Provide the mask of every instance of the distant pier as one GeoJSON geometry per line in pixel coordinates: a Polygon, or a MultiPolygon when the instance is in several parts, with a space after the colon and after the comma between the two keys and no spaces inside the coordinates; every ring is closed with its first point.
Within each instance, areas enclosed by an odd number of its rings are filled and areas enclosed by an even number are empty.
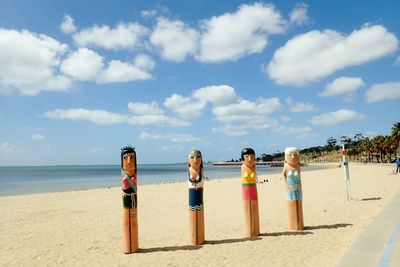
{"type": "MultiPolygon", "coordinates": [[[[266,161],[262,162],[255,162],[256,165],[261,165],[273,167],[283,167],[284,165],[284,161],[266,161]]],[[[217,166],[231,166],[240,165],[243,163],[241,162],[213,162],[212,165],[217,166]]]]}

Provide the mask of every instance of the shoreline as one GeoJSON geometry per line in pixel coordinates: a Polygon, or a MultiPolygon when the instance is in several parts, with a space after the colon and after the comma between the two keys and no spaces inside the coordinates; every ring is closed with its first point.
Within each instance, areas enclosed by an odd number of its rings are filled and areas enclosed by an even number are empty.
{"type": "Polygon", "coordinates": [[[125,255],[122,251],[121,194],[119,187],[13,196],[0,196],[0,205],[3,213],[0,220],[2,238],[0,240],[0,265],[88,265],[92,264],[104,266],[125,265],[145,266],[152,265],[177,265],[181,266],[194,265],[230,266],[234,264],[260,266],[267,262],[272,266],[334,266],[373,219],[391,200],[400,189],[400,175],[388,175],[390,166],[368,166],[356,165],[349,170],[352,183],[352,201],[346,201],[343,168],[329,168],[302,172],[304,218],[305,228],[303,232],[288,232],[286,223],[287,215],[284,185],[279,173],[258,176],[269,181],[258,185],[261,235],[253,240],[244,238],[244,224],[239,177],[228,179],[216,179],[206,182],[204,194],[205,207],[206,243],[202,246],[189,246],[187,210],[187,186],[183,183],[164,184],[160,185],[150,184],[139,187],[139,253],[125,255]]]}
{"type": "MultiPolygon", "coordinates": [[[[117,187],[119,186],[119,170],[118,168],[115,174],[108,174],[105,176],[99,171],[100,178],[90,172],[82,172],[82,178],[73,176],[69,179],[67,174],[63,174],[61,180],[53,177],[57,177],[57,172],[50,176],[48,172],[45,177],[51,177],[42,180],[39,175],[35,173],[34,178],[27,180],[21,179],[25,175],[15,172],[13,177],[6,179],[7,175],[3,175],[0,179],[9,180],[9,184],[5,183],[5,184],[0,183],[0,196],[24,195],[57,192],[63,192],[98,189],[104,188],[117,187]],[[24,181],[15,183],[14,180],[24,181]],[[114,175],[113,178],[109,178],[109,175],[114,175]],[[91,177],[89,180],[86,176],[91,177]]],[[[161,179],[159,173],[154,174],[154,177],[146,173],[142,174],[139,173],[139,186],[142,186],[150,184],[164,184],[184,182],[187,180],[180,177],[186,175],[187,175],[185,165],[185,170],[179,175],[175,172],[168,173],[161,179]]],[[[234,176],[232,172],[232,167],[219,167],[209,170],[206,169],[206,173],[210,180],[221,179],[229,179],[240,175],[240,167],[234,166],[234,176]]],[[[267,175],[281,172],[282,167],[268,167],[258,166],[258,175],[267,175]]],[[[316,166],[305,167],[303,171],[308,171],[308,168],[325,168],[328,166],[320,165],[314,165],[316,166]]]]}

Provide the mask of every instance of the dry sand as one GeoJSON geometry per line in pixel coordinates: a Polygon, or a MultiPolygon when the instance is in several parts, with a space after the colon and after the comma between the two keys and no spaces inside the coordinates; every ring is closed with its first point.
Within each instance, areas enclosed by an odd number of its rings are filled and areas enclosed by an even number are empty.
{"type": "Polygon", "coordinates": [[[266,266],[334,266],[350,245],[400,189],[400,175],[388,175],[394,167],[386,165],[349,165],[353,200],[347,202],[343,169],[336,166],[323,170],[302,172],[304,221],[306,227],[304,232],[287,232],[287,212],[284,185],[278,174],[262,175],[260,180],[269,179],[266,183],[258,184],[261,237],[251,240],[244,238],[244,222],[239,178],[215,180],[206,183],[204,193],[206,237],[206,244],[198,247],[189,246],[187,199],[187,183],[139,186],[139,253],[125,255],[122,251],[121,203],[120,188],[114,188],[0,197],[0,266],[87,266],[91,265],[110,266],[266,266]]]}

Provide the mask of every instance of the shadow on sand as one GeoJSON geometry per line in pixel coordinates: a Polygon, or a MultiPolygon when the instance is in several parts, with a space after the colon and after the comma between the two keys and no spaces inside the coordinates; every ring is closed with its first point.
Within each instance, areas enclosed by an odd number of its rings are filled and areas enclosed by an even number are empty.
{"type": "Polygon", "coordinates": [[[362,201],[369,201],[380,200],[383,198],[379,197],[376,197],[372,198],[364,198],[360,200],[362,201]]]}
{"type": "Polygon", "coordinates": [[[313,234],[312,232],[302,231],[287,231],[283,232],[268,233],[264,233],[260,234],[260,236],[264,236],[268,237],[271,236],[275,237],[282,236],[289,236],[304,235],[308,235],[313,234]]]}
{"type": "Polygon", "coordinates": [[[183,246],[174,246],[164,247],[146,248],[140,248],[138,252],[139,253],[150,253],[154,252],[171,251],[190,250],[197,250],[201,248],[201,246],[189,245],[185,245],[183,246]]]}
{"type": "Polygon", "coordinates": [[[359,201],[375,201],[380,200],[383,198],[381,197],[372,197],[370,198],[360,198],[362,199],[358,198],[353,198],[350,200],[359,201]]]}
{"type": "Polygon", "coordinates": [[[214,240],[207,240],[206,239],[205,244],[217,245],[215,244],[223,244],[236,243],[250,241],[254,241],[261,240],[261,238],[259,237],[256,237],[252,238],[240,238],[232,239],[214,240]]]}
{"type": "MultiPolygon", "coordinates": [[[[259,237],[249,238],[237,238],[233,239],[213,240],[206,240],[204,245],[213,245],[224,244],[237,243],[251,241],[257,241],[263,239],[260,237],[272,237],[283,236],[310,235],[314,232],[304,231],[284,231],[286,232],[264,233],[260,233],[259,237]]],[[[197,246],[193,245],[186,245],[182,246],[157,247],[153,248],[143,248],[139,249],[138,253],[147,253],[167,251],[193,250],[197,250],[201,248],[201,245],[197,246]]],[[[333,229],[351,226],[354,224],[341,223],[341,224],[326,225],[308,226],[305,227],[304,230],[333,229]]]]}
{"type": "Polygon", "coordinates": [[[325,225],[309,226],[305,226],[304,229],[307,230],[311,230],[328,229],[336,229],[351,226],[354,224],[342,223],[338,223],[340,224],[325,225]]]}
{"type": "MultiPolygon", "coordinates": [[[[166,247],[146,248],[140,248],[138,252],[139,253],[147,253],[167,251],[171,251],[190,250],[196,250],[200,249],[203,245],[194,246],[196,245],[187,245],[183,246],[172,246],[166,247]]],[[[253,238],[239,238],[233,239],[213,240],[206,240],[204,245],[208,245],[208,244],[212,245],[225,244],[242,242],[251,241],[261,240],[261,238],[260,237],[257,237],[253,238]]]]}

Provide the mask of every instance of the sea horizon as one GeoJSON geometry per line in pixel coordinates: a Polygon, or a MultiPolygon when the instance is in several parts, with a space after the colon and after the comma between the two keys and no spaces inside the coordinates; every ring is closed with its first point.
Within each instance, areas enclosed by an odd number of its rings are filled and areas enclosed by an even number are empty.
{"type": "MultiPolygon", "coordinates": [[[[115,187],[120,186],[120,165],[116,164],[102,164],[100,165],[63,165],[41,166],[0,166],[0,196],[31,194],[32,193],[59,192],[65,191],[115,187]]],[[[176,163],[172,164],[138,164],[138,185],[182,182],[187,180],[187,163],[176,163]]],[[[204,165],[206,177],[210,180],[236,177],[240,177],[240,165],[232,166],[215,166],[210,163],[204,165]]],[[[257,175],[281,173],[281,167],[257,166],[257,175]]],[[[313,166],[305,166],[304,170],[309,169],[324,168],[321,166],[317,167],[313,166]]]]}
{"type": "MultiPolygon", "coordinates": [[[[0,166],[0,196],[31,194],[32,193],[59,192],[65,191],[115,187],[120,186],[120,164],[101,164],[99,165],[53,165],[31,166],[0,166]]],[[[172,183],[186,181],[188,168],[186,163],[154,164],[138,164],[138,185],[153,184],[172,183]]],[[[204,166],[206,177],[210,180],[236,177],[240,177],[240,165],[232,166],[215,166],[207,162],[204,166]]],[[[280,173],[281,167],[258,166],[257,171],[258,175],[280,173]]],[[[313,169],[322,167],[309,166],[305,166],[305,169],[313,169]]]]}
{"type": "MultiPolygon", "coordinates": [[[[121,164],[102,163],[98,164],[49,164],[25,165],[0,165],[0,168],[7,167],[56,167],[75,166],[118,166],[121,164]]],[[[182,162],[180,163],[138,163],[138,165],[170,165],[179,164],[183,164],[186,162],[182,162]]]]}

